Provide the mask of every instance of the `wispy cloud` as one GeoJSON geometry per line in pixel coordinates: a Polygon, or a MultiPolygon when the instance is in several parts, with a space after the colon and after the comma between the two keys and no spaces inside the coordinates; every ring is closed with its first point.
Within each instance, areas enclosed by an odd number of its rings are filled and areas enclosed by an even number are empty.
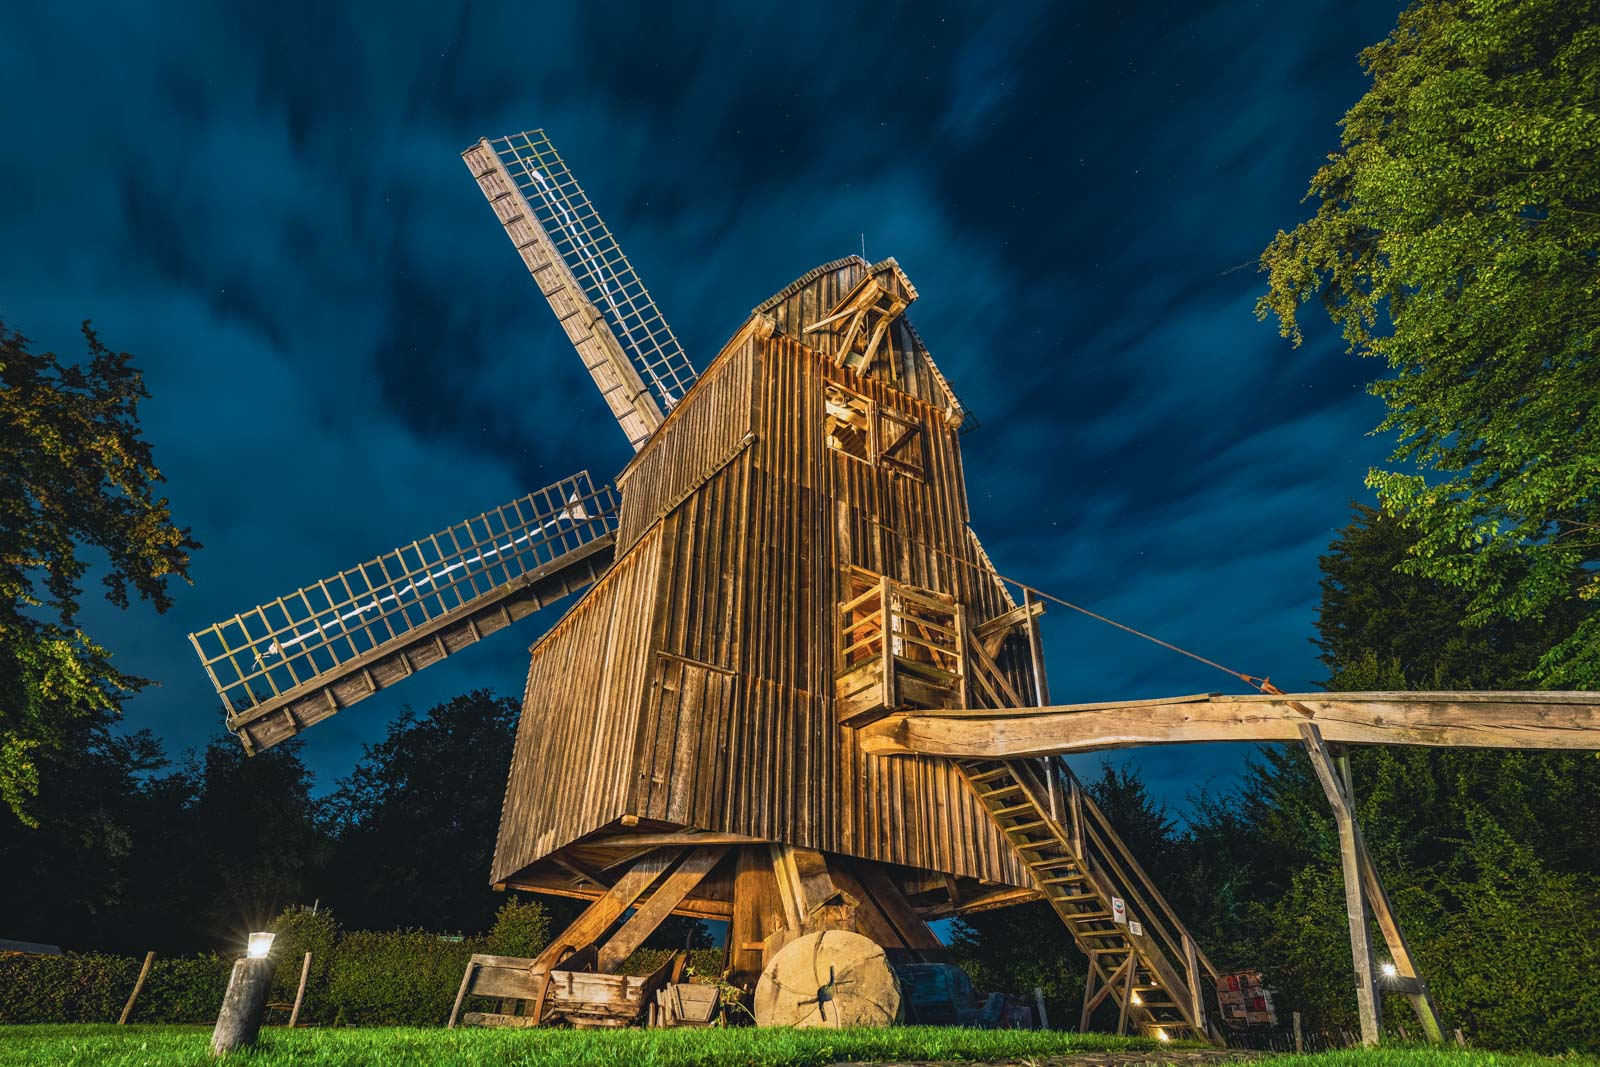
{"type": "MultiPolygon", "coordinates": [[[[608,5],[401,7],[376,20],[362,9],[309,5],[10,7],[0,17],[1,201],[0,315],[46,345],[71,352],[76,321],[92,315],[108,342],[137,354],[153,394],[144,418],[178,515],[208,545],[169,618],[99,610],[90,621],[129,667],[164,682],[129,705],[129,725],[154,727],[179,748],[217,729],[216,706],[183,633],[585,466],[604,479],[628,457],[578,366],[457,157],[477,136],[546,126],[631,255],[694,359],[705,360],[757,301],[816,263],[858,249],[899,258],[923,293],[912,316],[985,427],[965,440],[974,521],[1004,570],[1296,687],[1319,676],[1309,638],[1317,558],[1381,445],[1363,436],[1376,414],[1356,387],[1364,375],[1325,333],[1293,353],[1249,311],[1260,279],[1236,267],[1297,216],[1307,176],[1335,141],[1335,120],[1362,89],[1353,54],[1393,23],[1394,4],[1087,8],[1056,4],[929,14],[912,9],[731,6],[715,11],[608,5]]],[[[1218,685],[1183,661],[1057,612],[1049,624],[1054,696],[1062,700],[1189,691],[1218,685]]],[[[489,642],[321,727],[308,755],[326,780],[343,772],[404,700],[424,704],[485,681],[516,693],[526,661],[516,640],[489,642]]],[[[1143,755],[1176,797],[1189,777],[1234,765],[1228,750],[1198,762],[1143,755]]]]}

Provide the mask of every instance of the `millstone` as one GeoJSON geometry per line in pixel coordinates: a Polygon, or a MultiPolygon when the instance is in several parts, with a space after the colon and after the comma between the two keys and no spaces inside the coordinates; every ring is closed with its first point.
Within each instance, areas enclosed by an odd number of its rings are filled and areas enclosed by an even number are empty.
{"type": "Polygon", "coordinates": [[[766,965],[755,990],[754,1017],[759,1026],[830,1027],[889,1026],[899,1018],[901,1000],[900,990],[882,947],[867,937],[850,931],[830,930],[802,936],[781,949],[766,965]]]}

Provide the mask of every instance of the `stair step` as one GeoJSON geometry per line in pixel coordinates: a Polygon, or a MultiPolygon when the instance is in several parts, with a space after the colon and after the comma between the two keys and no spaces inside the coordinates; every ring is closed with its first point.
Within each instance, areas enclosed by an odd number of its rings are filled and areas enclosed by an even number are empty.
{"type": "Polygon", "coordinates": [[[981,784],[1009,774],[1010,770],[1009,766],[1003,765],[994,769],[968,775],[969,781],[975,784],[981,784]]]}
{"type": "Polygon", "coordinates": [[[1093,919],[1103,919],[1110,918],[1112,913],[1105,910],[1096,910],[1094,911],[1076,912],[1070,914],[1069,918],[1073,921],[1081,921],[1093,919]]]}
{"type": "Polygon", "coordinates": [[[1087,881],[1087,876],[1080,874],[1057,876],[1038,879],[1041,885],[1054,885],[1075,884],[1082,883],[1087,881]]]}
{"type": "Polygon", "coordinates": [[[1008,818],[1034,809],[1034,806],[1030,800],[1029,802],[993,809],[992,814],[998,818],[1008,818]]]}
{"type": "MultiPolygon", "coordinates": [[[[1051,825],[1050,819],[1037,819],[1022,823],[1006,826],[1005,825],[1004,830],[1007,834],[1025,832],[1040,828],[1047,827],[1051,825]]],[[[1053,833],[1050,839],[1054,839],[1053,833]]]]}
{"type": "MultiPolygon", "coordinates": [[[[1059,842],[1053,836],[1046,838],[1024,842],[1011,842],[1012,847],[1020,851],[1037,851],[1045,848],[1056,847],[1062,847],[1059,842]]],[[[1067,856],[1059,859],[1077,862],[1075,857],[1067,856]]],[[[1030,866],[1037,866],[1037,863],[1030,863],[1030,866]]],[[[1052,860],[1057,859],[1052,856],[1052,860]]]]}

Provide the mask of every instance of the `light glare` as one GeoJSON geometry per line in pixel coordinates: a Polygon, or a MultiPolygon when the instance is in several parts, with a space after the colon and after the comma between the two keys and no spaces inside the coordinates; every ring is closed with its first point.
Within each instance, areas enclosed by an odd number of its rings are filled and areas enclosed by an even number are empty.
{"type": "Polygon", "coordinates": [[[249,934],[247,953],[250,958],[265,958],[269,952],[275,937],[274,932],[253,932],[249,934]]]}
{"type": "Polygon", "coordinates": [[[1397,969],[1394,963],[1390,962],[1384,962],[1381,967],[1382,974],[1386,977],[1394,977],[1397,973],[1397,969]]]}

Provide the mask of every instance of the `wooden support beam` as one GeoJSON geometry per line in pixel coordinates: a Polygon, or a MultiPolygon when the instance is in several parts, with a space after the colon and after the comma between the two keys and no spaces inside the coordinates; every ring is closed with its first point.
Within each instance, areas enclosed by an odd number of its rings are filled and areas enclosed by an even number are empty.
{"type": "Polygon", "coordinates": [[[1090,1001],[1095,991],[1095,984],[1099,971],[1098,963],[1096,957],[1090,956],[1085,983],[1084,998],[1080,1018],[1079,1032],[1087,1032],[1093,1007],[1097,1001],[1090,1001]]]}
{"type": "Polygon", "coordinates": [[[1443,1042],[1443,1030],[1436,1007],[1416,965],[1355,818],[1354,795],[1347,758],[1334,759],[1315,724],[1302,726],[1303,742],[1333,811],[1339,832],[1347,908],[1356,973],[1358,1006],[1364,1045],[1380,1041],[1382,1025],[1381,987],[1371,949],[1369,918],[1375,918],[1384,937],[1399,980],[1388,984],[1406,995],[1429,1041],[1443,1042]]]}
{"type": "Polygon", "coordinates": [[[1025,622],[1030,651],[1031,666],[1034,684],[1035,705],[1042,707],[1049,705],[1049,696],[1041,638],[1038,625],[1038,618],[1042,613],[1043,604],[1035,599],[1032,589],[1024,587],[1025,622]]]}
{"type": "MultiPolygon", "coordinates": [[[[1032,603],[1012,608],[973,627],[971,631],[974,637],[983,643],[991,656],[996,655],[1003,641],[1015,628],[1026,625],[1028,618],[1042,615],[1044,610],[1043,602],[1033,601],[1032,603]]],[[[1025,589],[1025,599],[1028,594],[1025,589]]]]}
{"type": "Polygon", "coordinates": [[[1313,722],[1328,743],[1546,749],[1600,750],[1600,697],[1590,692],[1538,692],[1326,693],[1303,695],[1224,696],[1205,694],[1156,700],[1028,708],[940,710],[891,715],[860,730],[862,750],[878,756],[919,754],[958,758],[1010,759],[1113,749],[1132,746],[1220,741],[1301,741],[1300,725],[1313,722]]]}
{"type": "Polygon", "coordinates": [[[574,860],[565,857],[558,853],[550,857],[551,861],[556,865],[569,872],[580,882],[586,882],[597,888],[602,894],[610,890],[611,883],[603,880],[598,873],[589,870],[574,860]]]}
{"type": "Polygon", "coordinates": [[[1133,988],[1137,971],[1137,954],[1130,951],[1126,967],[1124,982],[1125,982],[1120,1001],[1117,1031],[1118,1036],[1126,1035],[1126,1026],[1132,1002],[1133,988]]]}
{"type": "Polygon", "coordinates": [[[752,991],[764,965],[764,944],[766,937],[783,926],[783,910],[767,846],[746,846],[739,849],[733,892],[733,906],[727,941],[728,982],[738,987],[752,991]]]}
{"type": "Polygon", "coordinates": [[[639,859],[607,893],[597,899],[534,960],[531,969],[535,971],[550,971],[567,951],[580,950],[598,941],[618,918],[684,853],[682,848],[666,848],[656,850],[639,859]]]}
{"type": "Polygon", "coordinates": [[[798,933],[819,909],[838,902],[843,895],[829,872],[826,858],[818,851],[773,843],[770,848],[779,895],[783,905],[786,923],[798,933]]]}
{"type": "Polygon", "coordinates": [[[948,952],[925,921],[916,911],[882,865],[859,859],[854,865],[861,885],[871,897],[872,901],[895,929],[906,946],[915,950],[930,962],[943,962],[949,959],[948,952]]]}
{"type": "Polygon", "coordinates": [[[894,924],[857,877],[857,869],[837,858],[829,867],[835,883],[846,894],[857,902],[851,914],[855,929],[886,948],[910,948],[894,924]]]}
{"type": "Polygon", "coordinates": [[[1312,764],[1328,798],[1337,824],[1347,917],[1355,975],[1357,1005],[1362,1045],[1375,1046],[1380,1042],[1382,1027],[1382,1007],[1370,937],[1369,917],[1363,897],[1360,863],[1356,845],[1354,815],[1322,738],[1315,725],[1305,724],[1301,728],[1312,764]]]}
{"type": "Polygon", "coordinates": [[[598,951],[597,969],[603,973],[615,973],[617,969],[704,878],[729,849],[727,845],[709,845],[697,848],[668,876],[649,898],[598,951]]]}
{"type": "Polygon", "coordinates": [[[643,848],[643,847],[723,845],[768,844],[771,839],[728,833],[705,832],[701,833],[673,833],[620,834],[583,840],[582,844],[587,846],[643,848]]]}

